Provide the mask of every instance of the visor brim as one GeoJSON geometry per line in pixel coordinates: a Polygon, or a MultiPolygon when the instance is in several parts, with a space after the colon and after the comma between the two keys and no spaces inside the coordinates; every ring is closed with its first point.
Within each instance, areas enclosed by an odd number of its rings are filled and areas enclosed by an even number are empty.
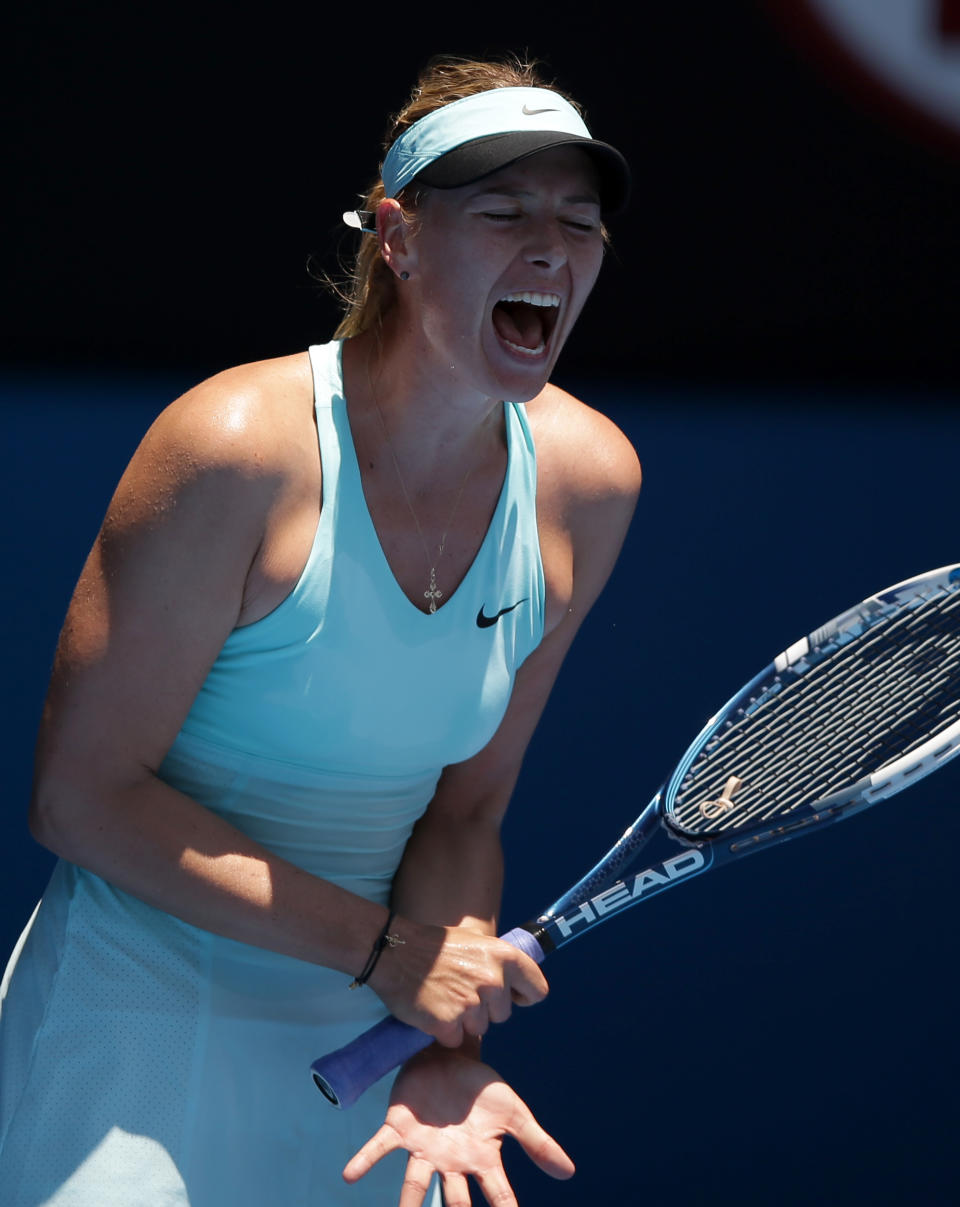
{"type": "Polygon", "coordinates": [[[471,184],[494,172],[547,149],[563,146],[576,146],[590,156],[597,171],[602,213],[606,216],[616,215],[625,209],[630,193],[630,170],[622,154],[607,143],[554,131],[518,131],[488,135],[468,141],[440,156],[415,176],[411,184],[421,183],[439,189],[453,188],[471,184]]]}

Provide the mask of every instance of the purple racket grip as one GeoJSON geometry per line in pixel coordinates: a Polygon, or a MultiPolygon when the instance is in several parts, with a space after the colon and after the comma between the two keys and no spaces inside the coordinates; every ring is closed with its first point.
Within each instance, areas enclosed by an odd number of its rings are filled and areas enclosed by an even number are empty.
{"type": "MultiPolygon", "coordinates": [[[[345,1046],[316,1060],[310,1068],[316,1085],[333,1105],[342,1109],[352,1106],[371,1085],[433,1042],[431,1036],[391,1016],[372,1027],[345,1046]]],[[[535,937],[524,928],[514,928],[500,938],[518,948],[539,964],[543,961],[545,953],[535,937]]]]}

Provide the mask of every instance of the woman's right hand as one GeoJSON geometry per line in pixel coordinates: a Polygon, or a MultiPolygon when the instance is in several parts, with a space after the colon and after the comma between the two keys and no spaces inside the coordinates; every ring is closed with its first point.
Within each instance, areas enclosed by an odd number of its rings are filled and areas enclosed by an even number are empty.
{"type": "Polygon", "coordinates": [[[482,1037],[492,1023],[504,1022],[510,1015],[513,1004],[528,1006],[543,1000],[549,989],[540,967],[528,956],[504,940],[464,927],[427,926],[398,917],[390,930],[403,940],[402,944],[384,951],[368,982],[396,1017],[422,1030],[449,1048],[460,1047],[465,1035],[482,1037]]]}

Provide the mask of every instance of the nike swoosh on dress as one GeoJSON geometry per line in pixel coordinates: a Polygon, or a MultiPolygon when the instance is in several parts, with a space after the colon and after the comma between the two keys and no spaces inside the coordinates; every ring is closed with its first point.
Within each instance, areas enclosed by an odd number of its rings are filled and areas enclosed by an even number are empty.
{"type": "Polygon", "coordinates": [[[476,622],[477,626],[481,628],[491,627],[504,615],[512,611],[526,601],[526,599],[522,599],[516,603],[502,609],[492,617],[486,616],[482,605],[477,615],[476,622]]]}

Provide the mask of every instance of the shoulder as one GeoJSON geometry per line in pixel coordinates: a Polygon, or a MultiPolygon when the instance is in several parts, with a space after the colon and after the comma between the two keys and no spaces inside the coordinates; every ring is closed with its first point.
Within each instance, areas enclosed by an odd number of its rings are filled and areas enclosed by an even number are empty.
{"type": "Polygon", "coordinates": [[[632,512],[641,484],[641,466],[633,445],[612,420],[563,389],[550,384],[526,407],[537,453],[539,482],[550,493],[555,493],[567,506],[581,504],[588,510],[592,504],[620,505],[632,512]]]}
{"type": "Polygon", "coordinates": [[[548,600],[548,630],[557,627],[571,635],[608,578],[626,536],[641,484],[641,465],[629,440],[611,420],[561,388],[549,385],[526,406],[537,457],[537,513],[548,600]]]}
{"type": "Polygon", "coordinates": [[[165,408],[151,425],[133,458],[120,485],[131,484],[144,502],[160,503],[166,495],[182,491],[228,489],[246,492],[259,485],[261,494],[282,487],[287,480],[303,472],[316,448],[310,436],[312,425],[312,391],[307,358],[304,354],[229,368],[198,384],[165,408]]]}
{"type": "Polygon", "coordinates": [[[306,353],[229,368],[203,381],[170,404],[156,419],[144,441],[146,447],[162,448],[182,455],[186,469],[232,468],[254,474],[283,459],[283,454],[290,451],[292,441],[298,445],[305,423],[312,423],[312,389],[306,353]]]}
{"type": "Polygon", "coordinates": [[[277,360],[242,366],[216,374],[175,400],[154,421],[123,473],[109,506],[96,544],[103,552],[129,559],[184,559],[195,549],[210,548],[210,537],[216,533],[215,547],[235,565],[250,566],[272,516],[315,486],[319,473],[316,439],[311,437],[312,389],[303,396],[303,374],[310,374],[306,355],[277,360]]]}

